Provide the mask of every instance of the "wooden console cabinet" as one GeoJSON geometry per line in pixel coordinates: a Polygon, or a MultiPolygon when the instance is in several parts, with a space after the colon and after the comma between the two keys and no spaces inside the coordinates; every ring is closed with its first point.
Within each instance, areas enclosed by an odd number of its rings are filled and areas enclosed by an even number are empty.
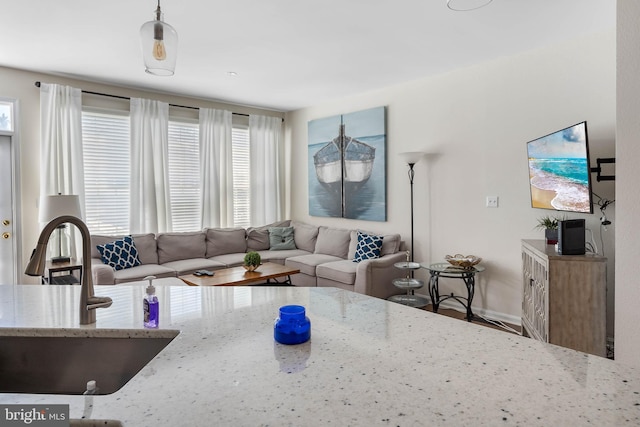
{"type": "Polygon", "coordinates": [[[546,245],[545,240],[522,240],[523,283],[522,326],[523,334],[542,341],[600,356],[606,357],[606,258],[592,254],[580,255],[559,255],[553,245],[546,245]]]}

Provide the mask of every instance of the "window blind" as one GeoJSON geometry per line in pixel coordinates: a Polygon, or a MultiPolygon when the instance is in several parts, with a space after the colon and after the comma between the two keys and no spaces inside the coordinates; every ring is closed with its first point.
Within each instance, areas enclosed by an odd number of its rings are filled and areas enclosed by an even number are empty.
{"type": "Polygon", "coordinates": [[[250,176],[249,131],[248,127],[238,127],[234,126],[232,129],[232,153],[233,171],[234,227],[250,227],[250,197],[249,190],[250,176]]]}
{"type": "Polygon", "coordinates": [[[82,116],[82,123],[85,193],[85,219],[90,232],[94,234],[127,234],[129,230],[129,190],[130,168],[130,131],[129,115],[83,111],[82,116]]]}
{"type": "Polygon", "coordinates": [[[168,132],[169,160],[169,175],[172,219],[172,230],[178,232],[201,230],[200,183],[199,170],[200,166],[199,149],[199,131],[198,124],[170,120],[168,132]]]}

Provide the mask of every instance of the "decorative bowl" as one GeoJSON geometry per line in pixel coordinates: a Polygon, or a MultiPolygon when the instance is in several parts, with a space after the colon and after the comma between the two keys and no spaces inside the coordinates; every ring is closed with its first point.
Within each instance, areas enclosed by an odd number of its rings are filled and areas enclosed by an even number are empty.
{"type": "Polygon", "coordinates": [[[466,255],[456,254],[454,255],[446,255],[445,260],[454,266],[466,269],[470,269],[482,261],[482,258],[478,257],[474,255],[466,255]]]}
{"type": "Polygon", "coordinates": [[[260,266],[258,265],[243,265],[243,266],[247,271],[252,272],[256,270],[260,266]]]}

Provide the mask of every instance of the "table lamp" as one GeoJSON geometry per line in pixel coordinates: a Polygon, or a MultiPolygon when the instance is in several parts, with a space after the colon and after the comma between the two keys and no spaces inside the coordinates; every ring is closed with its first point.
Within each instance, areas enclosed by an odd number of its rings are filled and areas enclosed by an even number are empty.
{"type": "MultiPolygon", "coordinates": [[[[79,199],[79,195],[63,195],[59,193],[58,195],[41,196],[40,203],[39,222],[43,223],[47,223],[58,217],[67,215],[81,218],[81,212],[79,199]]],[[[62,224],[57,227],[58,241],[58,246],[57,255],[50,260],[54,263],[70,262],[70,256],[62,256],[62,242],[63,232],[67,224],[62,224]]]]}

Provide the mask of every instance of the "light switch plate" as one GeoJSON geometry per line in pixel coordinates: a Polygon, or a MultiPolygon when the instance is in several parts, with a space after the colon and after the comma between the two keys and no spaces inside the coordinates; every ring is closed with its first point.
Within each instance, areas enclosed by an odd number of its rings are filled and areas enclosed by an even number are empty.
{"type": "Polygon", "coordinates": [[[486,199],[486,207],[491,208],[497,208],[498,206],[498,196],[487,196],[486,199]]]}

